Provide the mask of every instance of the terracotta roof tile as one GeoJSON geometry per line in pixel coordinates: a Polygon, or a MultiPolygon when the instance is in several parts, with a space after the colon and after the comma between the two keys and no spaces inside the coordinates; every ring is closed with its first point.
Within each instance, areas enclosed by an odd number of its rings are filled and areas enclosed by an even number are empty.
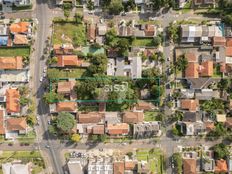
{"type": "Polygon", "coordinates": [[[227,165],[226,160],[220,159],[222,160],[216,160],[215,171],[215,173],[223,173],[228,171],[228,169],[227,165]]]}
{"type": "Polygon", "coordinates": [[[213,76],[213,61],[208,60],[208,61],[203,62],[199,68],[199,72],[201,76],[205,76],[209,77],[213,76]]]}
{"type": "Polygon", "coordinates": [[[20,102],[19,104],[20,96],[19,91],[17,89],[11,88],[12,89],[7,89],[6,92],[6,111],[9,113],[19,113],[20,111],[20,102]]]}
{"type": "Polygon", "coordinates": [[[97,126],[93,126],[93,134],[97,134],[101,135],[105,134],[105,129],[104,125],[95,125],[97,126]]]}
{"type": "Polygon", "coordinates": [[[226,126],[228,128],[232,129],[232,117],[226,117],[225,127],[226,126]]]}
{"type": "Polygon", "coordinates": [[[28,22],[21,22],[17,23],[14,23],[10,25],[10,29],[11,33],[28,33],[28,29],[30,25],[30,23],[28,22]]]}
{"type": "Polygon", "coordinates": [[[81,66],[82,62],[81,59],[80,61],[76,55],[60,55],[62,56],[58,56],[58,61],[57,65],[61,67],[70,66],[81,66]]]}
{"type": "Polygon", "coordinates": [[[23,67],[22,57],[20,56],[16,56],[18,57],[0,57],[0,69],[22,69],[23,67]]]}
{"type": "Polygon", "coordinates": [[[125,161],[125,170],[136,170],[137,165],[137,161],[125,161]]]}
{"type": "Polygon", "coordinates": [[[146,24],[144,32],[145,32],[145,36],[154,36],[155,30],[155,29],[154,25],[148,24],[146,24]]]}
{"type": "Polygon", "coordinates": [[[183,159],[183,174],[196,174],[197,173],[196,170],[196,159],[183,159]]]}
{"type": "Polygon", "coordinates": [[[87,27],[87,39],[90,41],[94,40],[93,41],[96,39],[96,26],[93,24],[89,24],[87,27]]]}
{"type": "Polygon", "coordinates": [[[123,122],[126,123],[138,123],[143,122],[144,116],[143,112],[138,112],[126,111],[128,112],[124,112],[123,115],[123,122]]]}
{"type": "Polygon", "coordinates": [[[75,81],[66,81],[62,82],[58,82],[58,86],[57,91],[59,93],[71,93],[71,92],[73,89],[75,85],[75,81]]]}
{"type": "Polygon", "coordinates": [[[151,103],[143,101],[139,101],[136,105],[136,109],[139,110],[151,110],[155,108],[155,106],[151,103]]]}
{"type": "Polygon", "coordinates": [[[53,50],[55,55],[64,55],[69,54],[67,55],[73,54],[74,48],[72,44],[62,44],[64,45],[59,44],[55,44],[54,46],[53,44],[53,50]]]}
{"type": "Polygon", "coordinates": [[[189,62],[185,71],[185,77],[188,78],[198,78],[199,77],[198,70],[199,65],[200,64],[196,63],[189,62]]]}
{"type": "Polygon", "coordinates": [[[107,126],[108,132],[110,135],[114,135],[127,134],[129,133],[129,125],[126,123],[120,123],[116,124],[108,124],[107,126]]]}
{"type": "Polygon", "coordinates": [[[210,132],[210,131],[214,130],[215,127],[214,122],[207,122],[203,123],[205,124],[206,131],[210,132]]]}
{"type": "Polygon", "coordinates": [[[101,122],[101,121],[103,117],[103,115],[97,112],[90,112],[88,113],[78,113],[79,123],[97,123],[101,122]]]}
{"type": "Polygon", "coordinates": [[[77,107],[77,103],[75,102],[61,102],[57,103],[57,104],[56,108],[57,112],[65,111],[69,112],[76,111],[77,107]]]}
{"type": "Polygon", "coordinates": [[[15,34],[14,37],[13,43],[16,45],[27,45],[28,44],[28,40],[26,35],[20,34],[15,34]]]}
{"type": "Polygon", "coordinates": [[[26,130],[27,127],[26,118],[8,118],[6,122],[7,130],[12,131],[26,130]]]}
{"type": "Polygon", "coordinates": [[[114,169],[114,174],[124,174],[124,169],[125,171],[124,166],[124,162],[115,162],[113,163],[114,169]]]}
{"type": "Polygon", "coordinates": [[[226,46],[228,47],[232,47],[232,38],[227,38],[226,41],[226,46]]]}
{"type": "Polygon", "coordinates": [[[186,109],[190,111],[196,111],[196,107],[197,108],[199,104],[198,100],[184,99],[182,100],[181,101],[181,107],[182,109],[186,109]]]}
{"type": "Polygon", "coordinates": [[[226,47],[225,54],[226,56],[231,57],[232,57],[232,47],[226,47]]]}
{"type": "Polygon", "coordinates": [[[216,36],[214,37],[213,38],[213,45],[216,46],[225,46],[226,42],[226,41],[225,37],[220,37],[216,36]]]}
{"type": "Polygon", "coordinates": [[[195,53],[189,53],[191,52],[185,54],[186,59],[187,57],[188,62],[197,62],[197,57],[195,53]]]}

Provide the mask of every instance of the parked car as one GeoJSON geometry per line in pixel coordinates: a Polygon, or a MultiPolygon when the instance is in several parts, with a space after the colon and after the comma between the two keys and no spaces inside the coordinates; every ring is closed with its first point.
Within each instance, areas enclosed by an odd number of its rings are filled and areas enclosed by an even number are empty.
{"type": "Polygon", "coordinates": [[[44,81],[43,80],[43,77],[40,77],[40,82],[44,81]]]}

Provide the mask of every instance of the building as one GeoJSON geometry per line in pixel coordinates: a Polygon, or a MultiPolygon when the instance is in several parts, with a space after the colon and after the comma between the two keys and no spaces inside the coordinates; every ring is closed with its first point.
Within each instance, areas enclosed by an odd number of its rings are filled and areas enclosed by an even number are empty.
{"type": "Polygon", "coordinates": [[[215,163],[214,159],[210,158],[205,158],[207,159],[203,159],[202,162],[202,167],[203,171],[208,172],[214,172],[215,164],[215,163]]]}
{"type": "Polygon", "coordinates": [[[145,111],[154,110],[156,108],[152,103],[144,101],[138,101],[138,102],[135,107],[137,111],[138,110],[142,110],[145,111]]]}
{"type": "Polygon", "coordinates": [[[182,100],[181,101],[181,109],[186,110],[192,111],[196,111],[197,110],[199,105],[199,101],[198,100],[188,99],[184,99],[182,100]]]}
{"type": "Polygon", "coordinates": [[[2,163],[2,168],[3,174],[28,174],[32,173],[30,172],[31,168],[30,170],[30,165],[28,164],[9,163],[4,163],[3,165],[2,163]]]}
{"type": "Polygon", "coordinates": [[[18,70],[23,69],[23,63],[22,58],[21,56],[17,56],[15,57],[0,57],[0,69],[5,70],[18,70]]]}
{"type": "Polygon", "coordinates": [[[216,117],[216,121],[218,122],[225,123],[226,121],[226,114],[217,114],[216,117]]]}
{"type": "Polygon", "coordinates": [[[77,113],[78,123],[86,124],[87,123],[98,123],[103,122],[103,114],[96,112],[90,112],[88,113],[77,113]]]}
{"type": "Polygon", "coordinates": [[[14,37],[13,41],[14,45],[28,45],[29,42],[27,36],[22,34],[15,34],[14,37]]]}
{"type": "Polygon", "coordinates": [[[118,123],[116,124],[107,124],[106,131],[110,136],[125,135],[127,135],[129,132],[129,125],[126,123],[118,123]]]}
{"type": "Polygon", "coordinates": [[[0,109],[0,135],[5,135],[5,110],[4,109],[0,109]]]}
{"type": "Polygon", "coordinates": [[[107,25],[104,23],[98,23],[97,26],[97,34],[100,36],[104,36],[106,34],[107,30],[107,25]]]}
{"type": "Polygon", "coordinates": [[[6,119],[6,131],[5,135],[6,139],[11,139],[17,137],[19,135],[27,134],[27,126],[26,119],[25,117],[21,117],[19,118],[10,118],[6,119]]]}
{"type": "Polygon", "coordinates": [[[137,139],[148,138],[155,136],[160,136],[161,134],[161,127],[160,122],[154,121],[153,122],[149,122],[139,123],[133,125],[133,137],[137,139]]]}
{"type": "Polygon", "coordinates": [[[76,173],[80,174],[84,174],[82,165],[81,165],[80,161],[75,159],[70,159],[72,160],[69,160],[67,164],[69,172],[69,174],[78,174],[76,173]]]}
{"type": "Polygon", "coordinates": [[[56,43],[53,47],[53,50],[55,55],[72,55],[74,50],[74,48],[72,44],[68,43],[64,44],[61,44],[63,45],[57,44],[56,43]]]}
{"type": "Polygon", "coordinates": [[[228,168],[226,160],[220,159],[221,160],[216,160],[215,173],[227,173],[228,172],[228,168]]]}
{"type": "Polygon", "coordinates": [[[76,102],[64,101],[65,102],[60,102],[51,104],[49,105],[50,111],[51,113],[64,112],[76,113],[77,111],[77,104],[76,102]]]}
{"type": "Polygon", "coordinates": [[[14,34],[19,33],[23,34],[27,34],[31,32],[30,23],[28,22],[19,22],[17,23],[12,23],[9,28],[11,33],[14,34]]]}
{"type": "Polygon", "coordinates": [[[87,24],[87,40],[90,42],[95,42],[96,36],[96,25],[91,23],[92,24],[87,24]]]}
{"type": "Polygon", "coordinates": [[[81,60],[76,56],[78,55],[59,55],[61,56],[57,56],[58,60],[57,65],[59,67],[74,67],[81,66],[82,64],[82,60],[81,60]]]}
{"type": "Polygon", "coordinates": [[[58,86],[57,91],[59,94],[65,94],[63,95],[71,94],[73,92],[76,82],[77,81],[60,81],[62,82],[58,82],[58,86]]]}
{"type": "Polygon", "coordinates": [[[20,94],[18,90],[19,89],[13,88],[9,88],[11,89],[7,89],[6,92],[6,111],[8,115],[18,115],[20,112],[20,94]]]}
{"type": "Polygon", "coordinates": [[[128,124],[133,123],[139,123],[143,122],[144,118],[144,113],[140,111],[138,112],[127,111],[123,113],[123,122],[126,123],[130,123],[128,124]]]}
{"type": "Polygon", "coordinates": [[[103,157],[99,158],[95,157],[96,158],[91,158],[89,161],[87,169],[87,173],[90,174],[102,173],[103,174],[114,174],[113,168],[114,169],[113,165],[113,161],[111,157],[103,157]]]}
{"type": "Polygon", "coordinates": [[[183,160],[183,174],[197,174],[196,167],[197,166],[196,159],[191,158],[187,159],[188,158],[184,159],[183,160]]]}
{"type": "Polygon", "coordinates": [[[115,174],[124,174],[125,169],[124,162],[122,161],[117,161],[119,162],[114,162],[113,165],[114,171],[113,169],[114,173],[115,174]]]}
{"type": "Polygon", "coordinates": [[[0,46],[8,46],[9,38],[8,36],[0,36],[0,46]]]}

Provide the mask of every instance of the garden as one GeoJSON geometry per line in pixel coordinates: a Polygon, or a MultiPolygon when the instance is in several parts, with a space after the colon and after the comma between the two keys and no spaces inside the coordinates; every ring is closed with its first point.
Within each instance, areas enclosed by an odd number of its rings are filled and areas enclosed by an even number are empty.
{"type": "Polygon", "coordinates": [[[28,57],[30,54],[30,47],[7,47],[8,48],[4,47],[1,47],[0,50],[0,56],[5,57],[19,56],[23,56],[28,57]]]}

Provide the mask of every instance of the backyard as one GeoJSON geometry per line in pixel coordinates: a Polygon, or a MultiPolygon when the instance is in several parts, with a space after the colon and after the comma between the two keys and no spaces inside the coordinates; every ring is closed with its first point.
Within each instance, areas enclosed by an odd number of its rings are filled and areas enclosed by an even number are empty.
{"type": "MultiPolygon", "coordinates": [[[[0,151],[0,167],[2,163],[5,163],[10,162],[14,160],[20,160],[24,163],[33,162],[32,173],[33,174],[37,174],[41,172],[45,166],[44,167],[44,162],[39,152],[37,151],[0,151]]],[[[0,174],[2,174],[2,170],[0,168],[0,174]]]]}
{"type": "Polygon", "coordinates": [[[145,112],[144,115],[144,121],[156,121],[156,117],[158,116],[159,112],[157,111],[151,111],[149,112],[145,112]]]}
{"type": "Polygon", "coordinates": [[[52,68],[48,69],[48,77],[49,79],[62,78],[79,78],[83,75],[86,70],[87,69],[82,68],[74,69],[64,70],[60,70],[55,68],[52,68]]]}
{"type": "Polygon", "coordinates": [[[1,47],[3,48],[0,48],[0,56],[5,57],[20,56],[29,56],[30,54],[30,47],[15,48],[11,47],[5,48],[1,47]]]}
{"type": "Polygon", "coordinates": [[[136,152],[137,159],[140,161],[147,161],[149,164],[150,169],[151,173],[163,174],[164,173],[163,169],[164,157],[162,151],[159,149],[138,149],[136,152]]]}
{"type": "Polygon", "coordinates": [[[133,40],[132,45],[133,46],[149,46],[147,47],[151,46],[149,47],[154,47],[153,38],[137,38],[133,40]]]}
{"type": "Polygon", "coordinates": [[[55,22],[53,28],[54,33],[53,34],[53,44],[71,43],[75,46],[85,45],[86,43],[86,37],[85,28],[83,24],[70,23],[56,22],[55,22]]]}

